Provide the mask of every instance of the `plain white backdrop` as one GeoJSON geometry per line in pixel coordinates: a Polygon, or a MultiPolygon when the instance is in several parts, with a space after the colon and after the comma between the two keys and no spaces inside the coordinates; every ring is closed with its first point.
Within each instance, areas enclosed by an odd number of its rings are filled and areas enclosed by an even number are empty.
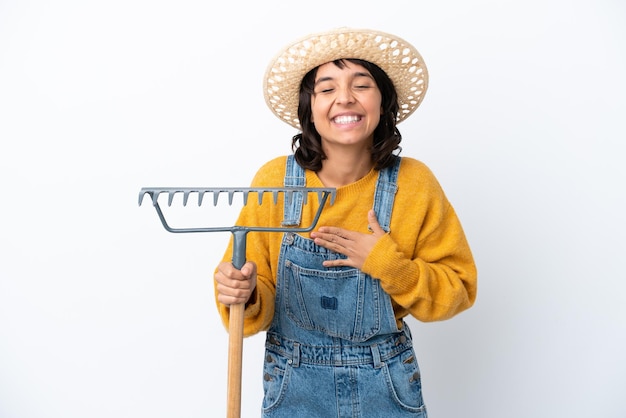
{"type": "MultiPolygon", "coordinates": [[[[403,153],[422,160],[435,172],[460,216],[479,265],[479,292],[475,307],[450,321],[426,324],[410,321],[422,371],[425,398],[431,418],[625,417],[623,397],[626,343],[624,211],[625,204],[626,6],[619,0],[436,1],[293,2],[272,0],[223,2],[122,0],[86,1],[0,0],[0,418],[191,418],[225,416],[227,336],[214,307],[212,273],[225,248],[229,234],[171,234],[163,230],[151,205],[137,206],[138,191],[145,186],[247,186],[257,168],[268,159],[289,153],[293,130],[272,115],[262,98],[262,77],[268,61],[283,45],[308,33],[343,26],[378,28],[410,40],[422,52],[430,72],[430,88],[420,109],[401,126],[403,153]]],[[[244,340],[243,417],[260,416],[263,334],[244,340]]],[[[206,222],[231,225],[239,208],[206,206],[206,222]]]]}

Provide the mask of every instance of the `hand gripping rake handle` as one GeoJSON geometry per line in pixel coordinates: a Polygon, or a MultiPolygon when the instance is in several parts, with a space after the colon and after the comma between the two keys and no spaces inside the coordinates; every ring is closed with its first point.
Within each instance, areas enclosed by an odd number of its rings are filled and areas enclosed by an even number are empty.
{"type": "MultiPolygon", "coordinates": [[[[327,188],[309,188],[301,187],[279,188],[162,188],[142,188],[139,195],[139,205],[141,205],[145,195],[149,195],[163,226],[167,231],[175,233],[212,232],[231,232],[233,236],[233,251],[232,262],[235,268],[241,269],[246,261],[246,239],[248,232],[309,232],[316,226],[323,208],[330,196],[330,204],[334,203],[335,189],[327,188]],[[174,197],[177,193],[183,193],[183,205],[186,206],[190,195],[198,195],[198,206],[202,205],[205,194],[213,194],[213,206],[217,205],[220,196],[223,192],[228,195],[228,204],[232,204],[234,195],[242,192],[244,205],[248,203],[248,195],[255,192],[258,196],[258,205],[262,203],[265,194],[271,194],[275,205],[279,194],[284,194],[288,202],[297,196],[301,196],[303,203],[307,203],[309,193],[317,193],[319,205],[311,225],[304,227],[271,227],[249,226],[211,227],[187,228],[173,228],[168,223],[158,201],[161,193],[168,194],[168,207],[172,204],[174,197]]],[[[227,418],[239,418],[241,410],[241,390],[244,316],[245,304],[235,304],[230,306],[229,319],[228,385],[227,412],[227,418]]]]}

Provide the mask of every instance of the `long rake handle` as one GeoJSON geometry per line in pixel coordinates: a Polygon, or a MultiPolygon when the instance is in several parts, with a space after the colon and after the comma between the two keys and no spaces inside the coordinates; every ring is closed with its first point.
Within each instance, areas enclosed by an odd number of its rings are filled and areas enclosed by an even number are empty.
{"type": "MultiPolygon", "coordinates": [[[[245,303],[230,305],[229,311],[229,335],[228,368],[227,418],[240,418],[241,410],[241,390],[243,350],[243,332],[245,303]]],[[[233,250],[232,263],[235,268],[241,269],[246,261],[246,243],[247,229],[233,229],[233,250]]]]}
{"type": "Polygon", "coordinates": [[[241,413],[241,391],[242,371],[243,337],[243,328],[245,304],[235,304],[230,306],[229,325],[228,374],[227,412],[227,418],[239,418],[241,413]]]}

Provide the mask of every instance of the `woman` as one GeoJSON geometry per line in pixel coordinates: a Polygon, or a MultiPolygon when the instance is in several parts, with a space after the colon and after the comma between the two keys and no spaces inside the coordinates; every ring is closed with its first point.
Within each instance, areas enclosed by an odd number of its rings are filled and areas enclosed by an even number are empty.
{"type": "MultiPolygon", "coordinates": [[[[446,320],[472,306],[476,296],[477,274],[472,254],[457,216],[433,174],[423,163],[408,157],[398,157],[401,136],[396,126],[420,105],[427,87],[427,70],[417,49],[394,35],[368,30],[341,29],[308,36],[286,47],[271,63],[265,76],[265,101],[278,117],[300,131],[291,141],[295,154],[271,160],[258,171],[251,185],[255,187],[305,186],[337,188],[335,203],[324,208],[316,230],[308,234],[249,234],[247,262],[239,271],[232,267],[230,248],[214,274],[218,311],[227,325],[229,304],[246,303],[244,335],[267,331],[264,371],[263,417],[426,417],[419,368],[412,345],[411,333],[403,319],[409,314],[421,321],[446,320]]],[[[308,225],[316,210],[315,201],[303,206],[292,201],[244,207],[237,222],[242,225],[308,225]]]]}

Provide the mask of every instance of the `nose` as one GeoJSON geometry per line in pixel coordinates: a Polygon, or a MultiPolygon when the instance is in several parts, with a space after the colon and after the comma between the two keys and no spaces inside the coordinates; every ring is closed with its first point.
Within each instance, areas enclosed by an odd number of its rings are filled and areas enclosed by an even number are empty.
{"type": "Polygon", "coordinates": [[[353,92],[352,91],[350,86],[348,85],[344,85],[346,86],[341,86],[337,88],[337,92],[336,101],[343,104],[349,103],[353,103],[355,101],[353,92]]]}

